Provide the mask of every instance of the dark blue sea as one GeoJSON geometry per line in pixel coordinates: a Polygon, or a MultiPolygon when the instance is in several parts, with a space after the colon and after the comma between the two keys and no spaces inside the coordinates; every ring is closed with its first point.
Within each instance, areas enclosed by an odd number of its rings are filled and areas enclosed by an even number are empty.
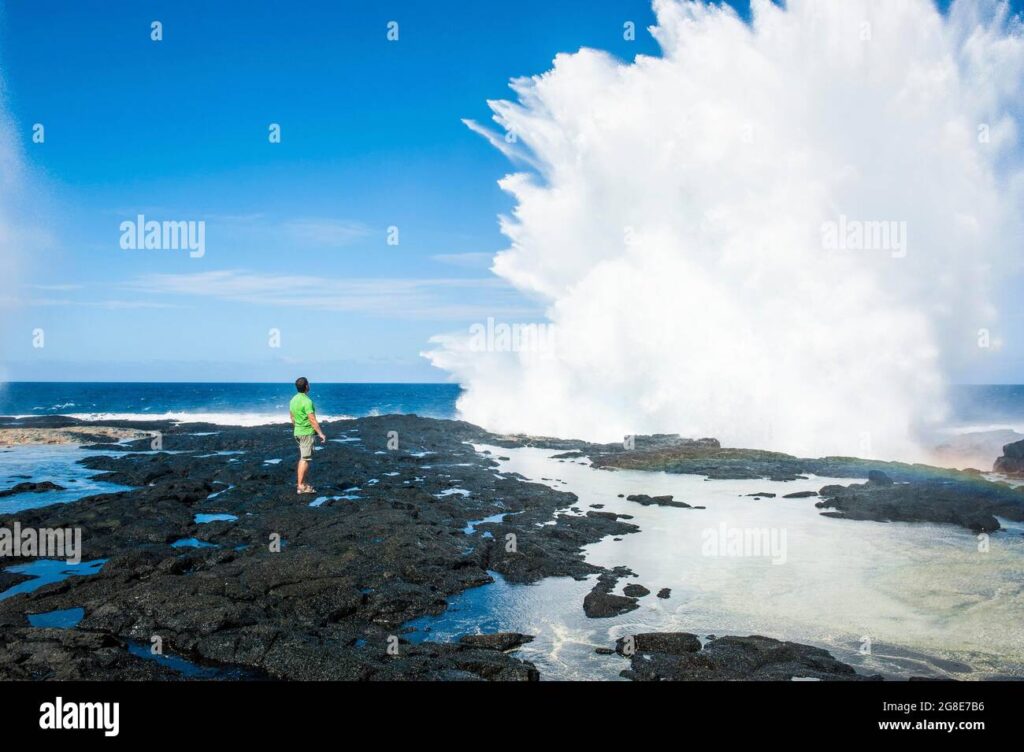
{"type": "MultiPolygon", "coordinates": [[[[291,383],[99,383],[52,382],[38,383],[12,382],[0,384],[0,415],[13,416],[38,415],[69,415],[85,419],[170,419],[242,425],[287,421],[287,404],[296,391],[291,383]]],[[[437,418],[454,418],[461,388],[458,384],[314,383],[310,394],[323,418],[358,417],[396,413],[414,414],[437,418]]],[[[951,391],[951,427],[979,430],[1014,428],[1024,434],[1024,385],[954,386],[951,391]]]]}
{"type": "MultiPolygon", "coordinates": [[[[49,382],[41,383],[11,382],[0,385],[0,415],[10,416],[43,415],[68,415],[85,419],[171,419],[235,425],[288,421],[287,404],[296,391],[292,383],[99,383],[49,382]]],[[[460,387],[455,384],[313,383],[310,394],[322,418],[359,417],[396,413],[413,414],[437,418],[453,418],[460,387]]]]}

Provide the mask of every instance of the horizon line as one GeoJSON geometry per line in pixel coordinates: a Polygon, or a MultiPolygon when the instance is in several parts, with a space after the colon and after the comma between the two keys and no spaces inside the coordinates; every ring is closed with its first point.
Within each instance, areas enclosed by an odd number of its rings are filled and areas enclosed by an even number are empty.
{"type": "MultiPolygon", "coordinates": [[[[179,380],[165,381],[131,380],[119,381],[97,380],[0,380],[0,387],[12,384],[40,385],[47,384],[101,384],[105,385],[136,384],[183,384],[264,385],[293,384],[293,381],[238,381],[216,380],[179,380]]],[[[465,388],[461,383],[445,381],[330,381],[310,380],[317,384],[338,385],[420,386],[455,386],[465,388]]],[[[1024,382],[951,382],[948,386],[1024,386],[1024,382]]]]}
{"type": "MultiPolygon", "coordinates": [[[[47,384],[154,384],[213,384],[236,385],[266,385],[293,384],[295,380],[289,381],[282,380],[268,381],[238,381],[204,380],[189,381],[185,380],[163,381],[128,380],[124,381],[92,380],[54,380],[50,381],[34,380],[12,380],[8,381],[0,381],[0,387],[12,384],[38,385],[47,384]]],[[[433,385],[456,386],[462,388],[461,384],[453,382],[438,381],[434,382],[408,381],[328,381],[310,380],[318,384],[341,385],[411,385],[422,386],[433,385]]]]}

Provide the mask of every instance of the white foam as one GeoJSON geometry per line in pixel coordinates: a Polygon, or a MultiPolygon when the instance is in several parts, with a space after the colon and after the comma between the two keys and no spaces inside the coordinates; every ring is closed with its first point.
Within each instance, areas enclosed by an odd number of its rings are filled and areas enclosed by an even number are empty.
{"type": "Polygon", "coordinates": [[[500,225],[511,246],[494,257],[493,272],[539,303],[555,335],[547,347],[516,349],[509,337],[478,337],[470,329],[438,336],[428,357],[463,385],[458,416],[492,430],[620,442],[625,435],[660,432],[717,437],[727,446],[767,447],[808,456],[831,454],[910,458],[922,455],[915,426],[943,420],[949,377],[986,354],[976,346],[979,328],[999,333],[998,308],[1016,306],[1012,281],[1024,235],[1024,161],[1021,157],[1020,102],[1024,100],[1024,34],[989,0],[958,0],[944,15],[933,0],[754,0],[749,26],[726,4],[655,0],[660,56],[625,61],[591,48],[557,56],[550,72],[511,82],[518,101],[491,102],[495,121],[516,139],[511,146],[502,133],[490,133],[491,142],[535,169],[499,181],[517,205],[500,225]],[[867,222],[896,234],[866,245],[849,233],[867,222]]]}
{"type": "MultiPolygon", "coordinates": [[[[271,413],[243,412],[203,412],[170,411],[162,413],[128,413],[110,412],[68,413],[63,416],[86,421],[171,421],[177,423],[207,423],[219,425],[247,427],[290,423],[287,411],[271,413]]],[[[348,415],[326,416],[317,416],[320,421],[354,420],[353,416],[348,415]]],[[[17,419],[40,417],[37,415],[15,415],[17,419]]]]}

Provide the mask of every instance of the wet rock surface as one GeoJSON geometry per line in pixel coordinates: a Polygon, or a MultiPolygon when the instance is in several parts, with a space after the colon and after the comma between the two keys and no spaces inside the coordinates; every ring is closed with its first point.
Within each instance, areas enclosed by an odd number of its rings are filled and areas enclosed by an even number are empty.
{"type": "Polygon", "coordinates": [[[172,680],[180,678],[179,672],[128,653],[126,642],[107,632],[55,629],[22,628],[5,625],[0,631],[0,673],[5,680],[87,680],[105,677],[115,677],[126,680],[172,680]]]}
{"type": "Polygon", "coordinates": [[[993,470],[996,472],[1005,474],[1012,477],[1024,477],[1024,440],[1007,444],[1003,448],[1003,455],[996,459],[993,470]]]}
{"type": "Polygon", "coordinates": [[[630,668],[622,671],[620,675],[635,681],[714,681],[718,680],[789,681],[795,678],[834,681],[880,680],[881,676],[868,677],[857,674],[852,667],[835,659],[826,650],[760,636],[727,636],[711,640],[702,647],[698,636],[687,633],[646,633],[618,639],[616,653],[630,656],[630,668]]]}
{"type": "Polygon", "coordinates": [[[33,579],[30,575],[0,570],[0,593],[23,582],[33,579]]]}
{"type": "Polygon", "coordinates": [[[650,590],[642,585],[636,583],[627,585],[623,588],[623,592],[627,597],[636,598],[640,598],[650,594],[650,590]]]}
{"type": "Polygon", "coordinates": [[[0,490],[0,498],[23,493],[41,493],[51,491],[56,491],[65,490],[64,487],[49,481],[37,482],[22,482],[4,490],[0,490]]]}
{"type": "MultiPolygon", "coordinates": [[[[590,449],[580,448],[591,458],[593,467],[611,470],[622,469],[703,475],[709,479],[766,479],[778,481],[805,479],[812,475],[837,478],[868,477],[867,483],[845,486],[827,485],[817,492],[803,491],[783,495],[787,500],[822,496],[816,506],[827,516],[855,520],[922,522],[956,525],[980,532],[989,532],[1000,529],[997,517],[1024,522],[1024,489],[985,479],[978,470],[954,470],[919,464],[865,460],[850,457],[800,458],[781,453],[756,450],[722,448],[717,444],[681,441],[674,444],[664,439],[657,446],[638,446],[632,451],[611,445],[590,445],[590,449]]],[[[1024,441],[1005,446],[1005,459],[996,465],[1009,475],[1019,459],[1024,464],[1024,441]]],[[[761,492],[748,495],[755,499],[774,498],[774,493],[761,492]]]]}
{"type": "Polygon", "coordinates": [[[0,446],[5,447],[32,444],[74,444],[85,443],[108,444],[127,439],[140,439],[148,435],[143,431],[128,427],[117,427],[88,423],[75,419],[58,416],[52,417],[46,416],[32,419],[32,423],[11,417],[0,417],[0,446]]]}
{"type": "Polygon", "coordinates": [[[637,653],[660,653],[668,655],[680,655],[701,651],[702,645],[700,640],[695,634],[679,632],[672,633],[643,633],[618,639],[616,643],[615,652],[621,655],[631,655],[637,653]]]}
{"type": "MultiPolygon", "coordinates": [[[[315,451],[311,479],[318,495],[295,494],[295,446],[288,425],[250,428],[159,422],[130,424],[133,429],[160,432],[163,451],[151,452],[151,438],[102,449],[82,462],[102,479],[134,489],[0,516],[0,525],[82,529],[83,560],[107,559],[97,575],[71,577],[0,601],[6,660],[0,659],[0,679],[87,677],[95,679],[182,678],[164,666],[132,656],[123,647],[129,640],[144,644],[159,635],[167,653],[202,666],[237,667],[272,679],[537,679],[535,667],[509,654],[509,640],[488,636],[454,644],[402,641],[403,623],[417,616],[442,613],[450,595],[493,581],[493,571],[518,584],[556,575],[581,579],[606,571],[585,561],[581,547],[606,537],[639,530],[614,514],[568,514],[577,497],[497,470],[499,465],[466,442],[495,443],[501,439],[466,423],[396,415],[330,423],[324,427],[331,441],[315,451]],[[74,630],[44,630],[28,627],[26,614],[81,607],[86,614],[74,630]],[[91,658],[73,642],[86,633],[103,644],[91,658]],[[173,547],[173,542],[199,540],[207,547],[173,547]],[[400,449],[387,448],[391,431],[396,431],[400,449]],[[230,515],[203,523],[196,515],[230,515]]],[[[23,421],[32,426],[83,425],[80,421],[51,417],[23,421]]],[[[6,588],[26,578],[3,572],[6,588]]],[[[29,560],[6,559],[5,568],[29,560]]]]}
{"type": "MultiPolygon", "coordinates": [[[[633,451],[610,445],[590,445],[586,452],[595,468],[640,470],[699,475],[712,479],[764,479],[778,481],[805,479],[811,475],[834,478],[867,478],[872,471],[880,472],[896,482],[977,477],[977,471],[961,471],[918,464],[872,460],[849,457],[800,458],[779,452],[761,450],[723,447],[680,440],[679,444],[647,448],[638,443],[633,451]]],[[[760,493],[752,495],[768,496],[760,493]]]]}
{"type": "Polygon", "coordinates": [[[535,639],[532,635],[510,632],[488,634],[467,635],[460,637],[460,644],[467,646],[505,651],[514,650],[535,639]]]}
{"type": "Polygon", "coordinates": [[[659,496],[651,496],[644,494],[635,494],[626,496],[626,500],[640,504],[644,506],[650,506],[652,505],[665,507],[688,508],[693,508],[687,503],[673,500],[673,496],[669,495],[659,496]]]}
{"type": "Polygon", "coordinates": [[[587,618],[608,618],[627,613],[638,608],[638,598],[634,596],[613,594],[612,591],[620,578],[635,575],[627,567],[617,567],[610,572],[601,573],[593,589],[584,597],[583,608],[587,618]]]}
{"type": "Polygon", "coordinates": [[[977,479],[967,480],[927,480],[910,483],[896,483],[876,480],[848,486],[832,485],[823,487],[820,491],[823,500],[816,503],[817,508],[829,510],[822,513],[828,516],[856,520],[870,520],[882,522],[925,522],[953,524],[978,532],[991,532],[1001,529],[997,516],[1017,521],[1024,520],[1024,498],[1019,491],[1008,486],[977,479]]]}

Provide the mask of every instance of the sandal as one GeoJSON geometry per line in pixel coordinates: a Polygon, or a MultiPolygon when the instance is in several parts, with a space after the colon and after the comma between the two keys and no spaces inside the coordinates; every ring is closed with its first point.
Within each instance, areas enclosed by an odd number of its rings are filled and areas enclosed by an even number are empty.
{"type": "Polygon", "coordinates": [[[309,494],[316,493],[316,489],[309,485],[305,485],[297,488],[297,494],[309,494]]]}

